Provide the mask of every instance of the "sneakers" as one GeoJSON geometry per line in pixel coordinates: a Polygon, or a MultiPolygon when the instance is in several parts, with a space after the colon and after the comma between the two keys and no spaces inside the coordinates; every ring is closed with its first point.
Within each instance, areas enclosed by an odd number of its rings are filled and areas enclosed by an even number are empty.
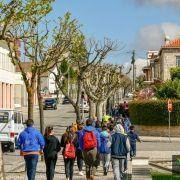
{"type": "Polygon", "coordinates": [[[79,171],[79,175],[81,176],[85,176],[84,175],[82,171],[79,171]]]}

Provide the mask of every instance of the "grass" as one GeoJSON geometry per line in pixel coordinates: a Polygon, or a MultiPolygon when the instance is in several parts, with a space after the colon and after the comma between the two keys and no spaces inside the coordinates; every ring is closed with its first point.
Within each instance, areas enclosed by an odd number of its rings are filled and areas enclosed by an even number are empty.
{"type": "Polygon", "coordinates": [[[159,173],[155,172],[157,173],[151,173],[152,177],[152,180],[180,180],[180,174],[172,174],[168,173],[170,174],[166,173],[168,174],[163,173],[159,173]]]}

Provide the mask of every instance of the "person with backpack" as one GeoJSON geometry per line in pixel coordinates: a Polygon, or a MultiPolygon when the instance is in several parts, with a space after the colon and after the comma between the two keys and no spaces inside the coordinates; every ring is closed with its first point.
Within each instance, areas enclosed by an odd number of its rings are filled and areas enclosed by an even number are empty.
{"type": "Polygon", "coordinates": [[[131,124],[130,119],[128,114],[125,114],[124,123],[124,128],[126,135],[130,130],[130,128],[131,124]]]}
{"type": "Polygon", "coordinates": [[[102,128],[102,132],[100,134],[100,142],[101,140],[100,150],[101,158],[103,166],[104,175],[106,176],[108,172],[109,168],[110,160],[111,156],[110,152],[111,153],[110,145],[111,145],[110,139],[110,135],[107,130],[107,126],[103,126],[102,128]]]}
{"type": "Polygon", "coordinates": [[[45,139],[44,156],[46,167],[46,174],[47,180],[53,180],[54,178],[55,167],[56,165],[58,155],[57,157],[58,152],[62,149],[61,148],[60,143],[57,137],[54,136],[53,127],[54,126],[47,126],[45,130],[44,139],[45,139]]]}
{"type": "Polygon", "coordinates": [[[75,134],[74,130],[72,126],[69,126],[66,131],[63,135],[61,139],[61,147],[63,147],[63,151],[62,152],[64,160],[65,166],[65,172],[67,180],[72,180],[73,178],[73,169],[76,156],[77,137],[76,132],[75,134]]]}
{"type": "Polygon", "coordinates": [[[82,135],[82,132],[84,124],[82,123],[78,124],[77,127],[78,131],[76,132],[78,141],[77,142],[76,154],[77,160],[77,164],[79,172],[80,177],[81,176],[84,176],[83,171],[82,173],[83,163],[83,159],[82,150],[79,144],[80,140],[80,136],[82,135]]]}
{"type": "Polygon", "coordinates": [[[27,126],[24,131],[20,133],[18,140],[18,145],[20,149],[20,155],[25,157],[24,158],[27,170],[27,174],[28,180],[35,180],[36,169],[38,161],[38,157],[43,153],[44,145],[45,147],[45,142],[43,136],[37,129],[32,126],[34,126],[34,122],[32,119],[28,119],[26,122],[26,126],[27,126]]]}
{"type": "Polygon", "coordinates": [[[93,122],[91,119],[87,119],[86,122],[86,126],[85,126],[79,139],[80,146],[83,151],[83,156],[86,167],[86,176],[87,180],[94,179],[94,174],[95,174],[98,163],[98,153],[100,145],[100,135],[98,131],[92,126],[93,122]]]}
{"type": "Polygon", "coordinates": [[[114,134],[112,134],[111,139],[111,157],[113,169],[114,175],[114,180],[121,180],[123,176],[124,168],[124,162],[130,149],[129,139],[127,137],[124,133],[124,130],[121,124],[117,124],[114,128],[114,134]]]}

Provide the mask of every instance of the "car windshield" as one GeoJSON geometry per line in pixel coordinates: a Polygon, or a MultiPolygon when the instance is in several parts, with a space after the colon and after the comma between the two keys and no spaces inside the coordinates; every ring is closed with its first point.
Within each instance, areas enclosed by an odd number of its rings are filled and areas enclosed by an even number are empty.
{"type": "Polygon", "coordinates": [[[56,101],[53,99],[46,99],[45,102],[48,103],[54,103],[56,101]]]}
{"type": "Polygon", "coordinates": [[[2,112],[1,110],[0,115],[0,123],[8,123],[9,119],[9,113],[7,112],[2,112]]]}

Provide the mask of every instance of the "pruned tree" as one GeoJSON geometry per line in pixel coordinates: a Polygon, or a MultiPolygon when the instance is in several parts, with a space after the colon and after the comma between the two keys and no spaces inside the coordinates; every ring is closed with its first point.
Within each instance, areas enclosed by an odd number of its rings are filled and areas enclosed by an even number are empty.
{"type": "Polygon", "coordinates": [[[88,96],[89,99],[96,104],[96,113],[99,120],[103,119],[102,118],[102,108],[103,104],[116,90],[120,88],[122,77],[122,71],[121,73],[122,67],[120,66],[109,64],[101,64],[93,67],[90,71],[86,72],[86,75],[83,81],[85,91],[88,96]]]}
{"type": "Polygon", "coordinates": [[[126,75],[124,75],[121,81],[121,88],[123,91],[123,95],[125,98],[125,94],[129,91],[131,91],[132,87],[132,80],[126,75]]]}
{"type": "Polygon", "coordinates": [[[83,89],[83,81],[85,77],[86,79],[86,73],[91,70],[105,59],[109,53],[117,49],[117,42],[113,41],[109,39],[105,38],[103,42],[93,40],[89,40],[88,42],[85,41],[85,37],[84,36],[81,32],[77,32],[73,39],[73,43],[69,53],[69,55],[66,59],[68,62],[70,67],[74,69],[75,69],[76,75],[76,85],[77,89],[76,94],[76,99],[73,99],[67,92],[64,87],[65,83],[64,82],[65,80],[64,75],[61,71],[60,65],[57,65],[57,74],[53,74],[55,75],[56,82],[59,88],[66,97],[67,97],[74,108],[76,115],[76,121],[78,122],[82,121],[80,112],[81,96],[83,89]]]}

